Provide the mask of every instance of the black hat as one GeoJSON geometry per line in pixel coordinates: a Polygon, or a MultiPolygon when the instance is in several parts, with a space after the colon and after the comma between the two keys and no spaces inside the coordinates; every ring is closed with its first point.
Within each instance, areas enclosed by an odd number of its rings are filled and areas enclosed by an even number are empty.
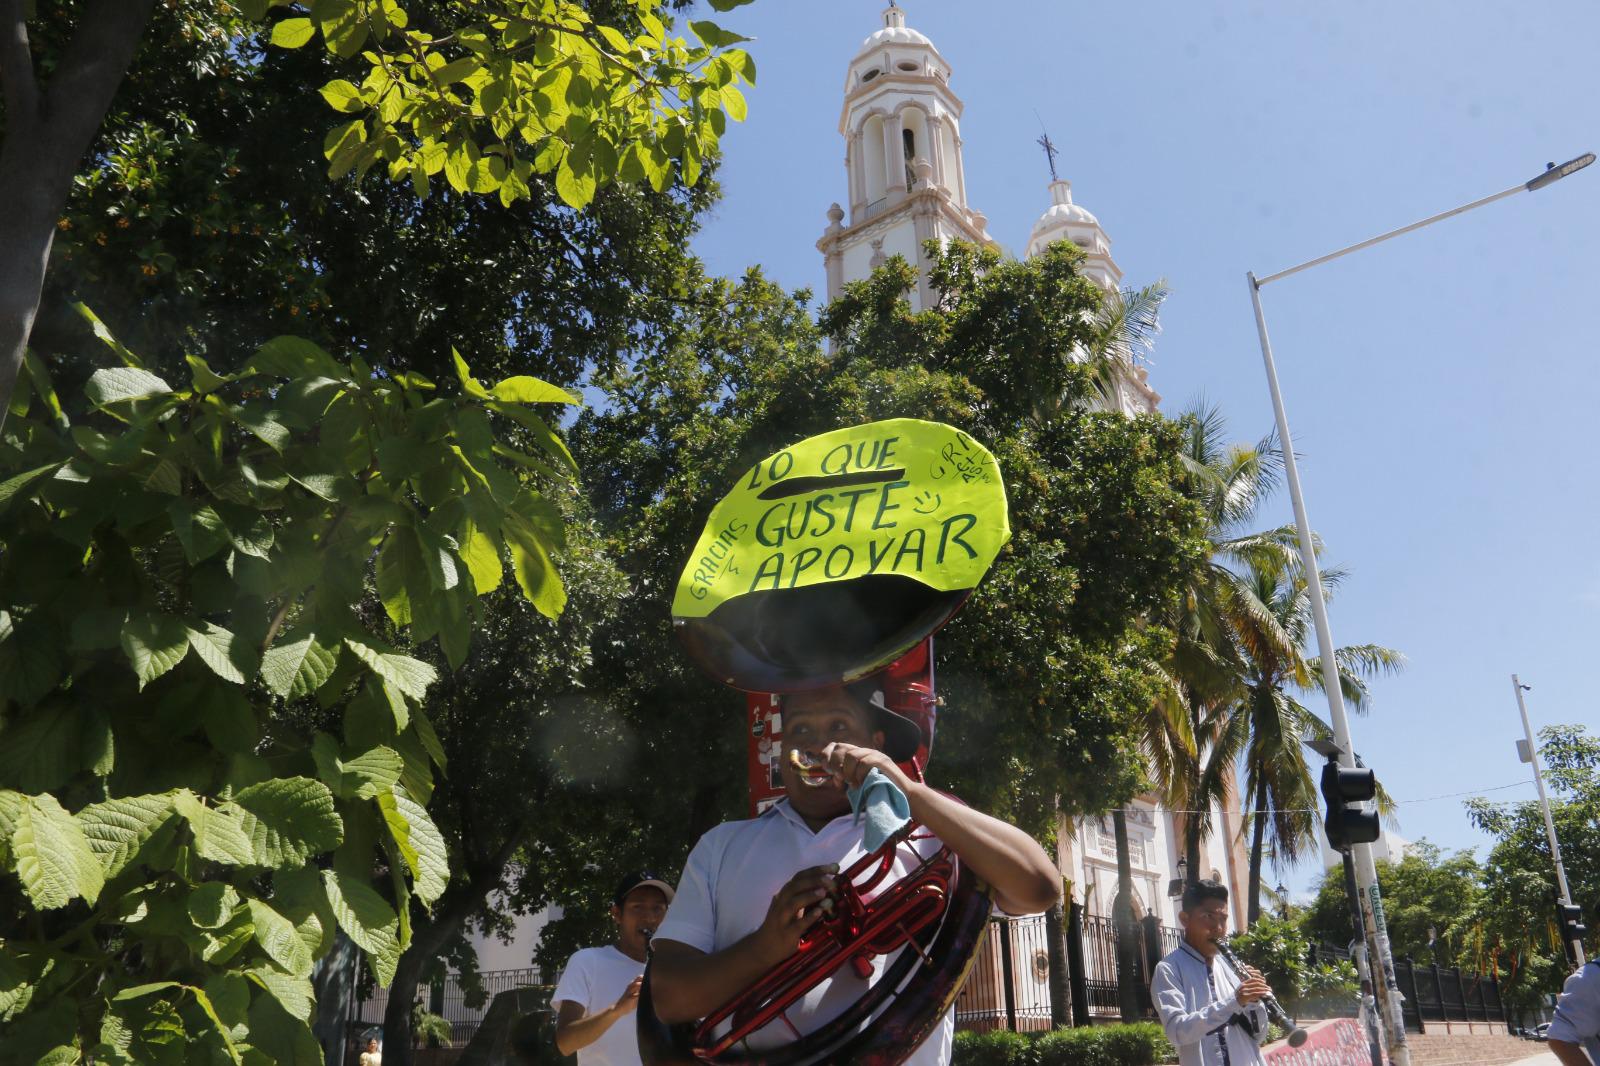
{"type": "Polygon", "coordinates": [[[628,894],[636,888],[645,886],[657,888],[663,892],[668,902],[672,901],[675,891],[672,885],[653,872],[647,871],[636,871],[626,876],[619,884],[613,896],[613,905],[620,908],[628,894]]]}
{"type": "Polygon", "coordinates": [[[875,677],[846,686],[846,690],[873,710],[875,727],[882,730],[885,736],[883,751],[898,763],[909,762],[923,743],[922,729],[912,720],[890,709],[887,705],[881,681],[875,677]]]}

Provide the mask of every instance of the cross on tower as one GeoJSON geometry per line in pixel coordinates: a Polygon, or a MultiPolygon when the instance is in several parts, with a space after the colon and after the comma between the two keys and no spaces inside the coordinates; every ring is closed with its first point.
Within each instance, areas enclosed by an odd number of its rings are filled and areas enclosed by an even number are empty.
{"type": "Polygon", "coordinates": [[[1059,180],[1056,168],[1056,158],[1058,150],[1045,132],[1036,142],[1042,147],[1045,152],[1053,181],[1059,180]]]}

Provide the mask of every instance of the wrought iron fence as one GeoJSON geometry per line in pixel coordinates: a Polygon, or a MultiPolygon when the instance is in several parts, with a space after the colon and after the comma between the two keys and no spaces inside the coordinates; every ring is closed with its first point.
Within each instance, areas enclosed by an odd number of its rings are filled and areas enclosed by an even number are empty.
{"type": "MultiPolygon", "coordinates": [[[[1051,1011],[1049,925],[1043,915],[992,918],[989,935],[955,1004],[957,1028],[985,1031],[1000,1028],[1024,1031],[1050,1029],[1054,1021],[1051,1011]]],[[[1446,967],[1418,965],[1403,957],[1394,964],[1408,1030],[1423,1032],[1428,1022],[1508,1022],[1496,978],[1446,967]]],[[[467,992],[456,973],[418,991],[418,1001],[451,1023],[453,1044],[459,1048],[472,1038],[496,994],[520,987],[550,987],[555,975],[540,967],[482,972],[482,995],[467,992]]],[[[1113,1018],[1120,1016],[1116,927],[1108,918],[1081,913],[1077,918],[1083,972],[1072,984],[1082,992],[1088,1017],[1113,1018]]],[[[1155,962],[1178,946],[1181,930],[1156,924],[1153,918],[1134,925],[1140,1012],[1153,1015],[1148,983],[1155,962]]],[[[381,1029],[389,994],[381,988],[361,1004],[347,1027],[351,1047],[368,1032],[381,1029]]],[[[1307,1017],[1353,1016],[1356,1011],[1355,997],[1341,997],[1309,1006],[1307,1017]]],[[[1310,962],[1350,959],[1346,949],[1324,945],[1314,947],[1310,962]]]]}
{"type": "Polygon", "coordinates": [[[1510,1019],[1496,976],[1431,965],[1417,965],[1409,958],[1402,958],[1395,961],[1396,980],[1406,1001],[1407,1025],[1422,1033],[1428,1022],[1495,1022],[1509,1025],[1510,1019]]]}
{"type": "MultiPolygon", "coordinates": [[[[554,975],[539,967],[484,972],[480,973],[481,994],[463,987],[460,974],[450,973],[442,980],[429,985],[418,985],[416,1001],[430,1011],[443,1017],[451,1026],[451,1041],[454,1046],[461,1047],[472,1038],[496,994],[520,987],[539,987],[553,985],[554,975]]],[[[388,989],[378,989],[363,1001],[346,1027],[352,1045],[364,1043],[365,1035],[374,1030],[381,1030],[389,999],[388,989]]]]}
{"type": "MultiPolygon", "coordinates": [[[[1402,996],[1402,1012],[1408,1031],[1424,1033],[1428,1022],[1490,1022],[1510,1025],[1511,1019],[1500,994],[1497,977],[1451,967],[1417,964],[1408,956],[1394,961],[1395,979],[1402,996]]],[[[1308,1015],[1318,1017],[1354,1016],[1358,1011],[1355,996],[1317,1001],[1309,1006],[1308,1015]]],[[[1353,959],[1348,950],[1330,945],[1313,946],[1309,962],[1353,959]]]]}
{"type": "Polygon", "coordinates": [[[1024,1031],[1051,1029],[1052,1025],[1049,984],[1050,974],[1046,919],[1041,915],[1014,918],[1001,916],[992,918],[988,935],[956,1003],[956,1027],[984,1031],[1000,1028],[1024,1031]]]}
{"type": "MultiPolygon", "coordinates": [[[[1085,914],[1081,919],[1085,976],[1089,1015],[1097,1017],[1121,1017],[1117,949],[1118,935],[1113,919],[1085,914]]],[[[1158,924],[1153,916],[1135,923],[1132,933],[1136,939],[1137,979],[1140,1013],[1154,1016],[1149,994],[1149,982],[1156,963],[1167,954],[1176,949],[1182,938],[1181,929],[1158,924]]]]}

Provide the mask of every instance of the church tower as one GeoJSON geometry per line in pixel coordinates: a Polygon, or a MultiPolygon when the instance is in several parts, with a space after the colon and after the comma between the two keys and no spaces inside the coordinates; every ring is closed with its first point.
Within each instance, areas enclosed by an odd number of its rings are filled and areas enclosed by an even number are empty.
{"type": "MultiPolygon", "coordinates": [[[[1052,203],[1033,225],[1026,248],[1025,258],[1031,259],[1059,240],[1070,240],[1085,253],[1080,272],[1098,287],[1109,301],[1121,301],[1122,271],[1112,257],[1109,237],[1095,216],[1082,206],[1073,202],[1071,184],[1056,174],[1054,147],[1046,136],[1042,141],[1049,161],[1052,178],[1049,187],[1052,203]]],[[[1161,398],[1148,383],[1148,368],[1128,360],[1117,366],[1115,396],[1108,397],[1107,406],[1128,415],[1155,413],[1161,398]]]]}
{"type": "Polygon", "coordinates": [[[846,142],[849,214],[836,202],[828,210],[829,225],[817,246],[824,256],[829,300],[839,295],[845,282],[862,279],[890,256],[899,254],[919,270],[919,282],[910,299],[915,310],[931,305],[933,296],[926,279],[925,241],[959,239],[983,245],[993,244],[984,215],[968,206],[963,172],[959,120],[963,104],[950,88],[951,67],[927,36],[905,25],[905,13],[892,1],[882,14],[883,28],[868,36],[849,65],[839,129],[846,142]]]}

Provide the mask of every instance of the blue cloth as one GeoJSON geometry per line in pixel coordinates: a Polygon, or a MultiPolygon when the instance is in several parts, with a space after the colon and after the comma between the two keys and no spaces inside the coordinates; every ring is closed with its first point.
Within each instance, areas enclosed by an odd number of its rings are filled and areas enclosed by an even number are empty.
{"type": "Polygon", "coordinates": [[[863,832],[863,849],[874,852],[891,836],[910,821],[909,801],[906,795],[895,783],[875,767],[868,773],[861,786],[848,789],[848,795],[854,814],[854,822],[859,825],[865,816],[865,828],[863,832]]]}

